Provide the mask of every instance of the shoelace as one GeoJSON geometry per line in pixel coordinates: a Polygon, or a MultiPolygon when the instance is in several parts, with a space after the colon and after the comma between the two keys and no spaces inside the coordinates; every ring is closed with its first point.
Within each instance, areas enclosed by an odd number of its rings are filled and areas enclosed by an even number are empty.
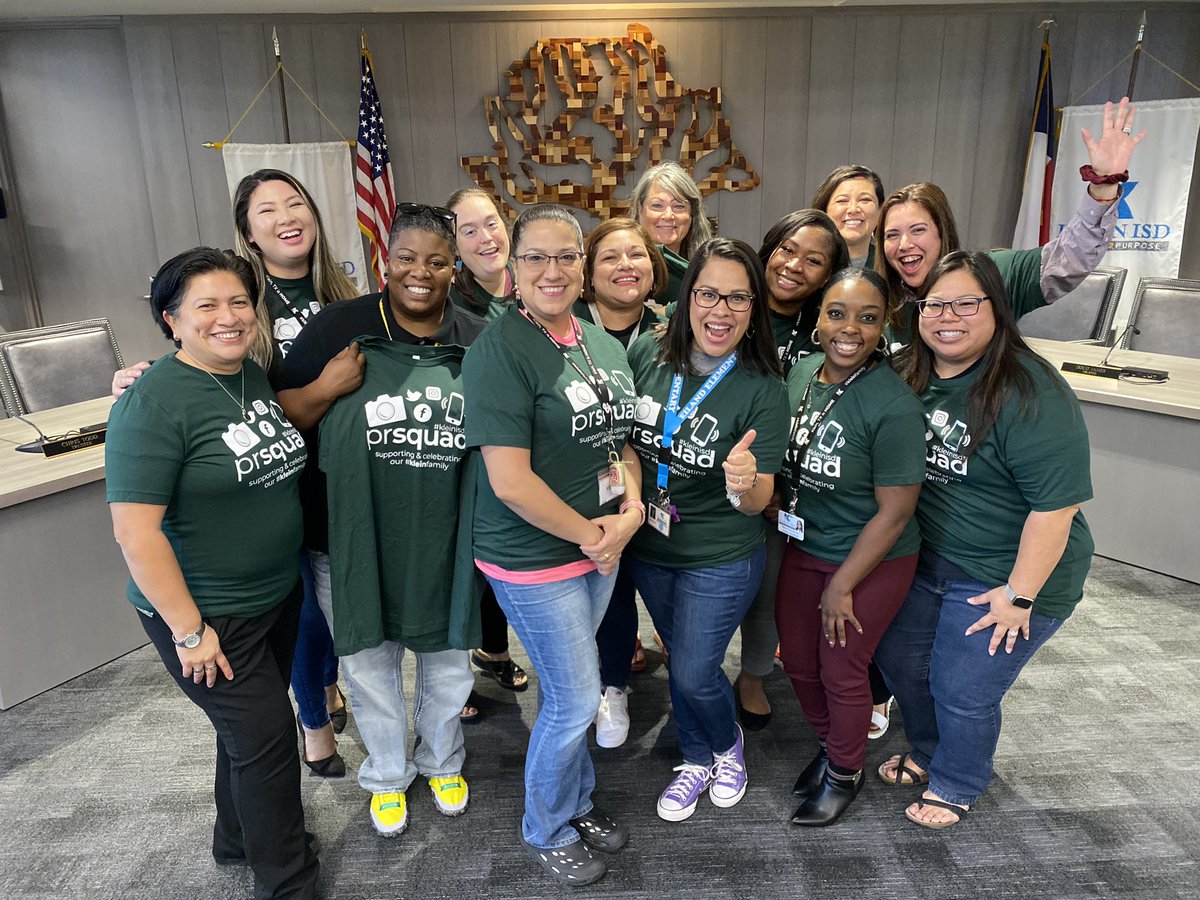
{"type": "Polygon", "coordinates": [[[709,781],[711,774],[710,770],[705,767],[686,763],[672,770],[680,773],[664,793],[664,798],[674,800],[681,803],[689,803],[689,796],[697,787],[700,783],[709,781]]]}
{"type": "Polygon", "coordinates": [[[714,764],[711,770],[712,780],[727,782],[736,780],[739,773],[744,772],[744,766],[738,762],[735,753],[731,751],[723,754],[714,754],[714,764]]]}

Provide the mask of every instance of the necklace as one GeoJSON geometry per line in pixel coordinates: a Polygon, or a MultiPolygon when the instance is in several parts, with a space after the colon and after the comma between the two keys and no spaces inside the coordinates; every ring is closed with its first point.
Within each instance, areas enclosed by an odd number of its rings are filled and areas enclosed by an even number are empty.
{"type": "Polygon", "coordinates": [[[212,372],[204,370],[223,391],[238,405],[243,417],[244,421],[248,423],[251,421],[251,416],[245,407],[245,384],[244,367],[240,369],[241,379],[241,400],[236,399],[232,393],[218,380],[212,372]]]}

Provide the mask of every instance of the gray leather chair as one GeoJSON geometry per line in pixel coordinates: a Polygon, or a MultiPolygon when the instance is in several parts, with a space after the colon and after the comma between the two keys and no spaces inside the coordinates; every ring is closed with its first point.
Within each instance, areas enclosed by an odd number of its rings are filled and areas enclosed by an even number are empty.
{"type": "Polygon", "coordinates": [[[1129,320],[1133,327],[1127,329],[1120,346],[1124,348],[1200,359],[1200,280],[1143,277],[1139,281],[1131,308],[1129,320]]]}
{"type": "Polygon", "coordinates": [[[1023,336],[1063,341],[1088,341],[1108,343],[1113,320],[1127,273],[1126,268],[1108,267],[1097,267],[1077,288],[1048,306],[1032,311],[1021,318],[1017,324],[1023,336]]]}
{"type": "Polygon", "coordinates": [[[0,395],[8,415],[19,415],[105,396],[110,393],[113,373],[125,365],[108,320],[100,318],[90,320],[0,334],[0,395]]]}

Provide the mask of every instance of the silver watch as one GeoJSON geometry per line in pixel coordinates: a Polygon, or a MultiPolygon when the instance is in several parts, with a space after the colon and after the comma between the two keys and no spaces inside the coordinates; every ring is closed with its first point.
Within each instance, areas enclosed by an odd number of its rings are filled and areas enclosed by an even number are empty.
{"type": "Polygon", "coordinates": [[[195,649],[200,643],[203,635],[206,629],[206,623],[202,620],[201,624],[198,629],[190,633],[186,634],[180,639],[176,640],[172,633],[172,642],[178,647],[190,650],[195,649]]]}
{"type": "Polygon", "coordinates": [[[1016,593],[1009,583],[1004,584],[1005,593],[1010,603],[1014,606],[1021,609],[1030,609],[1034,604],[1034,599],[1016,593]]]}

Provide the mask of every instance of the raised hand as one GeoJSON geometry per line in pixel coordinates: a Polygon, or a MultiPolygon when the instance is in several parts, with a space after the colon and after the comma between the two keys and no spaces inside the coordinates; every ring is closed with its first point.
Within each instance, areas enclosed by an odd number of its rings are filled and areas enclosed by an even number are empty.
{"type": "Polygon", "coordinates": [[[1081,129],[1081,134],[1089,155],[1089,162],[1098,175],[1108,175],[1126,171],[1134,148],[1147,134],[1145,129],[1135,135],[1131,131],[1136,111],[1127,97],[1123,97],[1116,108],[1111,102],[1105,104],[1101,134],[1098,140],[1094,139],[1092,133],[1086,128],[1081,129]]]}

